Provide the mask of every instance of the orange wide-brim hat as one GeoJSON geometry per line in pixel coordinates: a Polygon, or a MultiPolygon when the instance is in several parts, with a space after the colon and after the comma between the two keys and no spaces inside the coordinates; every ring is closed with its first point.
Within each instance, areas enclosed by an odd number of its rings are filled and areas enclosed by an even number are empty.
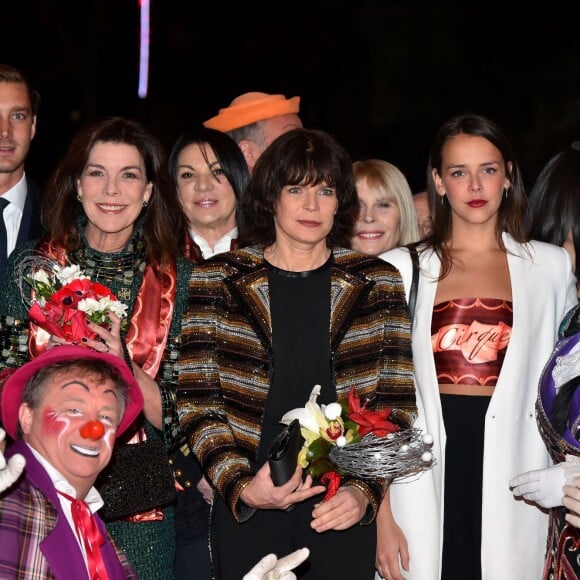
{"type": "Polygon", "coordinates": [[[137,417],[143,408],[144,400],[140,387],[129,366],[118,356],[93,350],[87,347],[66,344],[54,346],[12,372],[6,380],[2,389],[1,400],[1,414],[3,426],[8,434],[15,440],[17,436],[17,430],[19,410],[26,384],[39,370],[48,365],[65,360],[92,359],[103,361],[117,369],[121,378],[127,387],[127,402],[124,414],[116,431],[117,436],[121,435],[137,417]]]}
{"type": "Polygon", "coordinates": [[[297,114],[299,110],[300,100],[298,96],[287,99],[284,95],[278,94],[273,95],[259,92],[248,92],[234,99],[228,107],[220,109],[218,115],[203,122],[205,127],[225,132],[270,118],[290,114],[297,114]]]}

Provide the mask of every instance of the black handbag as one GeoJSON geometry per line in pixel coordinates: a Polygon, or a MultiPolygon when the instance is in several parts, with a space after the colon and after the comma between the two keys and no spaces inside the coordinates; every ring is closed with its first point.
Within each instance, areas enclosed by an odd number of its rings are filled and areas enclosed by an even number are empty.
{"type": "Polygon", "coordinates": [[[101,518],[107,522],[149,511],[155,508],[160,508],[174,501],[176,494],[175,481],[169,459],[162,440],[146,423],[143,431],[145,439],[135,443],[118,443],[114,450],[111,461],[100,475],[95,484],[104,501],[104,506],[98,511],[101,518]]]}
{"type": "Polygon", "coordinates": [[[297,459],[304,440],[301,434],[299,420],[295,418],[290,424],[285,427],[271,444],[268,455],[268,460],[270,468],[272,481],[277,486],[283,485],[291,478],[295,471],[297,466],[297,459]]]}
{"type": "Polygon", "coordinates": [[[413,244],[408,246],[412,262],[413,270],[412,281],[410,291],[409,293],[408,308],[411,321],[413,323],[419,280],[419,260],[416,245],[413,244]]]}

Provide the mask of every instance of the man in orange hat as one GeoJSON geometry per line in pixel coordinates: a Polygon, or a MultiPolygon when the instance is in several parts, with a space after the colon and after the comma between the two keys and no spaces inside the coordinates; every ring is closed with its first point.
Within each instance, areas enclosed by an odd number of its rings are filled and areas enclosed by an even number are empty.
{"type": "Polygon", "coordinates": [[[248,92],[235,98],[228,107],[220,109],[218,115],[205,121],[203,125],[226,133],[236,141],[242,151],[251,173],[260,155],[272,141],[282,134],[292,129],[303,127],[299,114],[300,97],[296,96],[288,99],[283,95],[258,92],[248,92]]]}

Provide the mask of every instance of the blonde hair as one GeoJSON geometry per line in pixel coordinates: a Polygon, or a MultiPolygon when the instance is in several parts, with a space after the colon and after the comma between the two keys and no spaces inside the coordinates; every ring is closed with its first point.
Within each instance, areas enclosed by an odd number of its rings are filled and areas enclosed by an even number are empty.
{"type": "Polygon", "coordinates": [[[416,211],[410,187],[403,173],[394,165],[386,161],[378,159],[368,159],[354,162],[353,167],[356,183],[365,180],[369,188],[374,191],[376,195],[390,202],[394,202],[400,210],[400,227],[401,237],[397,245],[401,246],[416,242],[420,239],[420,235],[416,211]]]}

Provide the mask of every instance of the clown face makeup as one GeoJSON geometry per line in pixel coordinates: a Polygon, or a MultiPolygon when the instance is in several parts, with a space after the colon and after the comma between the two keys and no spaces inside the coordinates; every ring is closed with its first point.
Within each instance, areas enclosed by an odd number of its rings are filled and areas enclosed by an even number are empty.
{"type": "Polygon", "coordinates": [[[103,380],[86,373],[79,376],[78,372],[64,371],[54,376],[44,390],[44,396],[38,408],[32,409],[25,403],[20,406],[19,417],[25,441],[40,453],[78,490],[79,486],[87,490],[92,486],[97,476],[110,460],[115,440],[115,432],[122,415],[122,402],[116,387],[110,379],[103,380]]]}

